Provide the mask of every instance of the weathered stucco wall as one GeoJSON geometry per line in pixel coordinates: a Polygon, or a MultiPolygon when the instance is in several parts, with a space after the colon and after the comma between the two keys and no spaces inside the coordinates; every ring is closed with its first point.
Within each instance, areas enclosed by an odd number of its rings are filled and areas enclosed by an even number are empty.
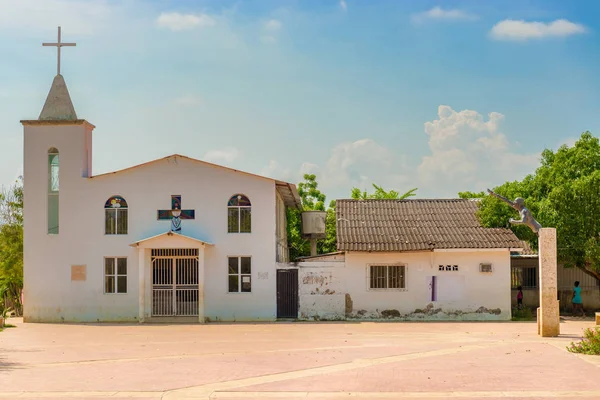
{"type": "Polygon", "coordinates": [[[374,253],[348,252],[336,261],[306,261],[299,264],[300,319],[317,320],[338,320],[342,319],[373,320],[509,320],[511,316],[510,281],[510,258],[508,250],[475,250],[459,252],[374,253]],[[381,289],[373,290],[369,288],[368,267],[374,264],[404,264],[406,268],[406,286],[405,290],[391,289],[381,289]],[[493,273],[480,273],[479,268],[480,263],[492,263],[493,273]],[[431,276],[436,276],[437,291],[436,300],[432,301],[431,276]],[[438,271],[438,265],[458,265],[458,271],[438,271]]]}
{"type": "Polygon", "coordinates": [[[447,320],[509,320],[511,316],[510,283],[510,256],[508,250],[474,250],[459,252],[370,253],[348,252],[345,258],[344,278],[351,308],[347,310],[346,315],[349,319],[447,320]],[[406,264],[406,288],[402,290],[393,289],[375,290],[369,289],[368,274],[369,264],[396,264],[406,264]],[[437,294],[436,301],[432,301],[431,288],[431,276],[437,276],[437,294]],[[493,273],[479,273],[479,263],[492,263],[493,273]],[[459,271],[438,271],[438,265],[458,265],[459,271]]]}
{"type": "Polygon", "coordinates": [[[338,320],[345,319],[345,303],[346,299],[343,269],[344,269],[344,261],[318,261],[316,262],[302,262],[298,264],[299,296],[299,319],[304,320],[338,320]]]}
{"type": "Polygon", "coordinates": [[[24,316],[26,321],[136,321],[139,315],[139,285],[138,252],[129,244],[170,230],[170,221],[157,220],[157,210],[171,208],[171,195],[182,195],[182,208],[195,210],[195,220],[182,220],[182,233],[215,244],[206,248],[204,261],[205,315],[208,319],[225,321],[272,320],[276,318],[275,286],[276,276],[276,191],[274,181],[231,170],[178,157],[174,157],[116,174],[89,178],[83,177],[89,158],[87,148],[91,131],[84,125],[68,126],[25,126],[24,193],[25,220],[24,257],[24,316]],[[55,146],[60,151],[60,195],[59,210],[60,230],[58,235],[47,235],[47,150],[55,146]],[[248,196],[252,203],[252,233],[227,233],[227,200],[237,192],[248,196]],[[129,205],[129,228],[127,235],[104,235],[104,203],[113,195],[123,196],[129,205]],[[252,256],[252,293],[228,293],[228,256],[252,256]],[[104,294],[104,256],[127,257],[127,294],[104,294]],[[71,265],[86,265],[86,280],[71,281],[71,265]]]}

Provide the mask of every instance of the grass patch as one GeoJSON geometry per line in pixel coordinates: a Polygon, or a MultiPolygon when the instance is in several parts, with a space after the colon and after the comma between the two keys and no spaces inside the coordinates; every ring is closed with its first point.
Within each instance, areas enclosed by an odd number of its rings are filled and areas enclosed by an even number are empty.
{"type": "Polygon", "coordinates": [[[512,321],[531,321],[535,320],[532,310],[529,308],[524,308],[520,309],[514,308],[512,311],[512,321]]]}
{"type": "Polygon", "coordinates": [[[570,352],[591,355],[600,355],[600,328],[587,328],[584,333],[584,337],[579,343],[575,343],[571,342],[570,346],[567,346],[567,350],[570,352]]]}

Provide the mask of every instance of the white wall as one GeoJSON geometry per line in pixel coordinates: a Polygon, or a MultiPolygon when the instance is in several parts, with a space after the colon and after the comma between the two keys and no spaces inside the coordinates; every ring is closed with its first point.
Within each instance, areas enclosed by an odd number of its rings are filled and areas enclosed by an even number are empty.
{"type": "Polygon", "coordinates": [[[343,261],[320,261],[302,262],[298,263],[299,299],[299,319],[306,320],[336,320],[345,319],[346,288],[346,284],[344,280],[344,262],[343,261]]]}
{"type": "MultiPolygon", "coordinates": [[[[508,250],[476,251],[452,252],[378,253],[346,252],[344,267],[322,268],[320,274],[326,279],[346,293],[344,314],[329,319],[344,317],[355,319],[381,319],[391,315],[406,320],[434,319],[445,320],[509,320],[511,315],[510,282],[510,255],[508,250]],[[368,290],[368,264],[392,264],[401,263],[406,265],[406,290],[368,290]],[[431,276],[438,276],[438,291],[437,301],[432,302],[430,286],[431,276]],[[479,263],[493,263],[493,273],[487,274],[479,272],[479,263]],[[459,265],[459,271],[438,271],[438,264],[459,265]]],[[[310,319],[316,312],[311,309],[313,296],[308,295],[309,288],[301,288],[301,314],[310,319]]],[[[337,310],[341,309],[338,303],[337,310]]]]}
{"type": "Polygon", "coordinates": [[[195,220],[182,220],[182,233],[215,244],[205,249],[205,316],[213,320],[272,320],[276,317],[275,288],[275,260],[276,256],[275,233],[275,181],[178,157],[171,158],[119,173],[91,178],[82,178],[87,131],[85,126],[25,126],[24,204],[25,224],[25,265],[24,312],[26,321],[103,321],[136,320],[138,316],[138,273],[137,251],[128,245],[137,241],[169,230],[171,221],[157,220],[157,210],[171,208],[171,195],[181,195],[183,209],[195,209],[195,220]],[[51,147],[59,148],[60,155],[60,234],[47,235],[46,225],[47,150],[51,147]],[[227,233],[227,200],[237,192],[248,196],[252,203],[252,234],[227,233]],[[103,294],[103,260],[105,256],[128,257],[128,294],[103,294]],[[227,256],[252,256],[252,293],[227,293],[227,256]],[[104,202],[113,195],[123,196],[129,205],[129,229],[127,235],[104,235],[104,202]],[[87,264],[87,280],[71,282],[71,265],[87,264]]]}

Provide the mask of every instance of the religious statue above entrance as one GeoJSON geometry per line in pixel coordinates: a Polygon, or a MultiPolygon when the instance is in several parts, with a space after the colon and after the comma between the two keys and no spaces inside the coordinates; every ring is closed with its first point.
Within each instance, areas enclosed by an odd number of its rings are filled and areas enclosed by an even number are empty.
{"type": "Polygon", "coordinates": [[[170,210],[157,210],[157,220],[171,220],[171,231],[177,232],[181,232],[181,220],[188,219],[195,219],[195,210],[181,210],[181,195],[171,195],[171,201],[172,205],[170,210]]]}
{"type": "Polygon", "coordinates": [[[506,203],[519,212],[521,218],[520,220],[516,220],[512,218],[508,221],[512,224],[517,225],[527,225],[533,232],[537,234],[542,227],[533,217],[529,209],[526,208],[524,204],[524,199],[520,197],[517,197],[514,202],[494,192],[489,189],[486,190],[492,195],[506,203]]]}

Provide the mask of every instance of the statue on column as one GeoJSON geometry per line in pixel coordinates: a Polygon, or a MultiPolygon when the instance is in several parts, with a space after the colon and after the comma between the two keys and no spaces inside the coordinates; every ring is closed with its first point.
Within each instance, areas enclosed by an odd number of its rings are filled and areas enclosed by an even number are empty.
{"type": "Polygon", "coordinates": [[[523,198],[517,197],[514,202],[488,189],[487,190],[490,194],[506,203],[519,212],[521,218],[520,220],[516,220],[512,218],[508,221],[514,225],[527,225],[533,232],[537,234],[542,227],[533,217],[529,209],[525,207],[523,198]]]}

